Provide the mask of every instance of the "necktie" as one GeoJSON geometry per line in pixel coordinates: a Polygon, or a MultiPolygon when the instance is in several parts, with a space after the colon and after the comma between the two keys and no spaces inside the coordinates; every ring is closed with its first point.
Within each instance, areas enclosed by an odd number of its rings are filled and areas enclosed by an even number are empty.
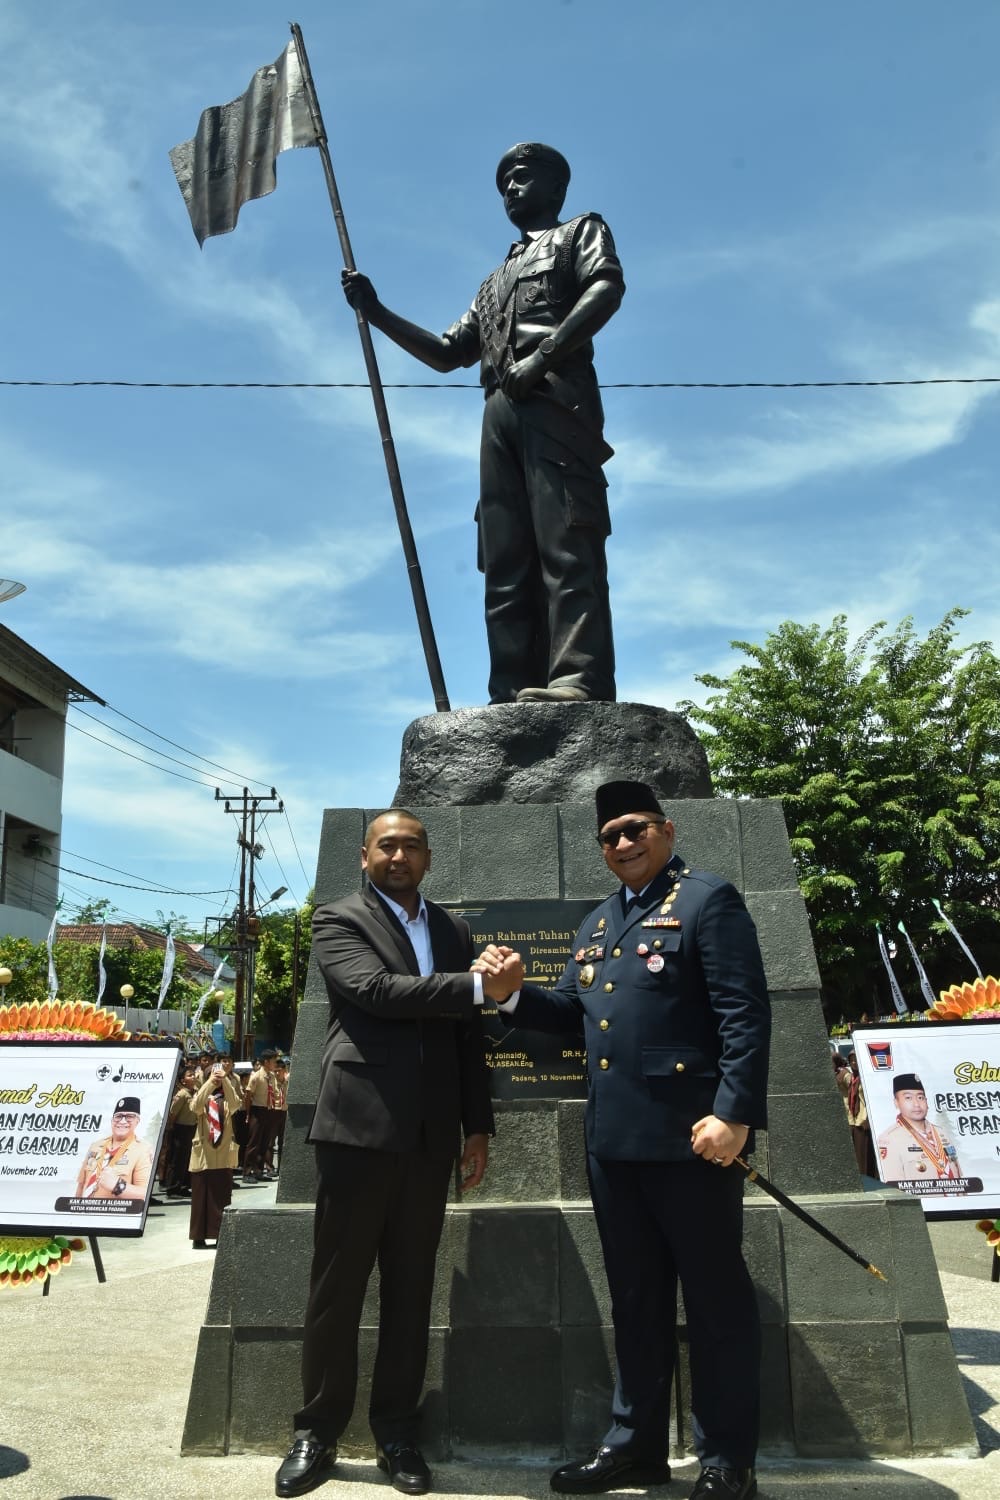
{"type": "Polygon", "coordinates": [[[223,1133],[224,1123],[223,1100],[220,1094],[212,1094],[207,1101],[206,1112],[211,1146],[219,1146],[223,1133]]]}

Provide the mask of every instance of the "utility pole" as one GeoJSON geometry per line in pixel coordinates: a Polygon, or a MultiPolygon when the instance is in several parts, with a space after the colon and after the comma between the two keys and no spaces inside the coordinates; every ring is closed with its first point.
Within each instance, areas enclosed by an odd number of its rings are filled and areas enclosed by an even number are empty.
{"type": "Polygon", "coordinates": [[[240,797],[223,797],[219,789],[215,788],[215,801],[224,803],[224,810],[241,820],[237,840],[240,851],[240,872],[238,904],[232,917],[219,920],[220,943],[223,926],[231,924],[235,942],[229,944],[229,956],[236,972],[235,995],[234,1057],[240,1061],[253,1053],[253,1007],[256,943],[260,929],[260,918],[256,910],[255,864],[265,853],[264,846],[257,840],[258,821],[262,824],[269,812],[283,812],[283,802],[278,798],[274,786],[266,796],[251,795],[245,786],[240,797]]]}

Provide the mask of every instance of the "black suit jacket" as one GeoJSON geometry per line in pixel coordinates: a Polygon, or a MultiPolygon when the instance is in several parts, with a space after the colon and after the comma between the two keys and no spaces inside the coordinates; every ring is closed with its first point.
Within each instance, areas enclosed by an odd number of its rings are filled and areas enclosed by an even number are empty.
{"type": "Polygon", "coordinates": [[[471,937],[466,923],[430,902],[426,902],[435,973],[421,977],[411,942],[399,921],[369,885],[361,894],[316,908],[313,919],[313,948],[326,983],[330,1004],[330,1021],[324,1050],[318,1099],[308,1139],[312,1142],[330,1142],[390,1151],[458,1148],[460,1135],[494,1132],[480,1007],[474,1004],[471,937]]]}
{"type": "Polygon", "coordinates": [[[525,986],[510,1023],[546,1031],[582,1031],[586,1042],[588,1093],[585,1122],[587,1146],[592,1155],[611,1160],[692,1160],[691,1125],[708,1114],[761,1129],[765,1126],[770,1027],[769,997],[756,930],[743,901],[732,885],[707,871],[688,869],[676,855],[627,914],[619,891],[597,908],[577,934],[571,959],[553,990],[525,986]],[[664,902],[676,883],[676,895],[664,910],[664,902]]]}

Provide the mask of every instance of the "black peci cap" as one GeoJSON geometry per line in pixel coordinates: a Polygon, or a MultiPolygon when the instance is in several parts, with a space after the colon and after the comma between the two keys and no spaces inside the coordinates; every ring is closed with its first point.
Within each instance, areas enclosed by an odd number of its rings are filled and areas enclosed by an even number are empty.
{"type": "Polygon", "coordinates": [[[654,812],[663,817],[663,810],[653,789],[647,784],[634,781],[619,780],[606,783],[597,788],[595,796],[597,815],[597,825],[599,830],[609,821],[629,813],[654,812]]]}

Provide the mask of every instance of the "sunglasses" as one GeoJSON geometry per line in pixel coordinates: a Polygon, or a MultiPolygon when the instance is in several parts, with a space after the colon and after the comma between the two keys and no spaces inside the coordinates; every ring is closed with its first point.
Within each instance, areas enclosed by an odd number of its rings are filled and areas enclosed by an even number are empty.
{"type": "Polygon", "coordinates": [[[601,832],[596,836],[598,844],[602,847],[612,849],[616,848],[623,835],[629,842],[634,842],[645,836],[649,827],[665,824],[666,818],[630,821],[613,831],[601,832]]]}

